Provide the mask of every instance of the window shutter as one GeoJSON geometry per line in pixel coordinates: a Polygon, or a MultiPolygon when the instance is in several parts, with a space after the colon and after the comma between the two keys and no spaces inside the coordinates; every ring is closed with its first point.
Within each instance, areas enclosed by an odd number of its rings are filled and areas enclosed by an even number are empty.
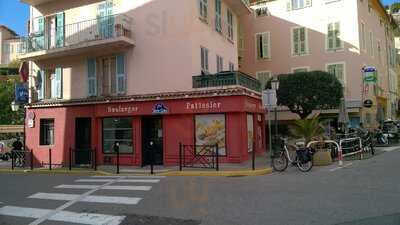
{"type": "Polygon", "coordinates": [[[120,54],[118,55],[117,56],[117,82],[116,80],[117,86],[117,93],[120,94],[124,94],[126,91],[126,79],[125,62],[125,58],[124,54],[120,54]]]}
{"type": "Polygon", "coordinates": [[[269,50],[268,52],[269,46],[269,36],[267,34],[263,34],[262,37],[262,52],[263,58],[269,58],[269,50]]]}
{"type": "Polygon", "coordinates": [[[300,54],[305,54],[307,50],[306,47],[306,32],[305,28],[300,28],[299,30],[300,36],[299,34],[300,42],[300,54]]]}
{"type": "Polygon", "coordinates": [[[342,46],[342,42],[340,38],[340,24],[341,23],[337,22],[335,24],[335,47],[337,48],[341,48],[342,46]]]}
{"type": "Polygon", "coordinates": [[[293,29],[292,32],[293,32],[292,35],[293,49],[293,53],[294,55],[298,55],[299,53],[299,29],[293,29]]]}
{"type": "Polygon", "coordinates": [[[35,37],[36,42],[36,46],[34,46],[38,49],[36,50],[40,50],[44,49],[45,43],[45,39],[44,35],[45,25],[44,17],[39,17],[38,20],[38,33],[37,37],[35,37]]]}
{"type": "Polygon", "coordinates": [[[291,11],[292,9],[292,0],[287,0],[287,11],[291,11]]]}
{"type": "Polygon", "coordinates": [[[331,23],[329,24],[328,25],[328,49],[333,49],[334,47],[334,31],[333,24],[331,23]]]}
{"type": "Polygon", "coordinates": [[[39,82],[38,89],[38,100],[42,100],[44,99],[45,85],[45,79],[44,74],[45,74],[43,70],[41,70],[40,72],[39,70],[38,76],[41,76],[37,78],[38,82],[39,82]]]}
{"type": "Polygon", "coordinates": [[[258,59],[262,59],[263,58],[262,49],[262,36],[261,34],[257,34],[256,36],[257,52],[258,59]]]}
{"type": "Polygon", "coordinates": [[[62,68],[56,68],[55,71],[55,97],[61,99],[62,97],[62,68]]]}
{"type": "Polygon", "coordinates": [[[87,83],[87,88],[88,96],[96,96],[97,94],[97,87],[96,68],[96,59],[92,58],[87,60],[87,83]]]}
{"type": "Polygon", "coordinates": [[[336,64],[336,76],[341,83],[344,84],[344,75],[343,77],[344,71],[343,71],[344,69],[342,64],[338,64],[337,66],[336,64]]]}
{"type": "Polygon", "coordinates": [[[64,45],[64,22],[65,18],[64,16],[64,12],[60,13],[59,12],[56,16],[56,46],[59,47],[63,47],[64,45]]]}
{"type": "Polygon", "coordinates": [[[305,7],[311,7],[312,5],[312,0],[305,0],[305,7]]]}

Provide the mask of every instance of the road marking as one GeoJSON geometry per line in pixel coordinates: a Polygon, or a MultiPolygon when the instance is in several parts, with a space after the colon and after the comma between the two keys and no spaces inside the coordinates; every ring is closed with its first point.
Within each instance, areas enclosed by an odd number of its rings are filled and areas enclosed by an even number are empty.
{"type": "Polygon", "coordinates": [[[342,166],[340,166],[329,170],[332,172],[345,168],[350,166],[354,164],[353,163],[349,163],[347,164],[346,164],[342,166]]]}
{"type": "MultiPolygon", "coordinates": [[[[102,203],[118,204],[133,205],[137,205],[142,198],[126,197],[103,196],[94,195],[91,195],[85,197],[80,200],[80,202],[102,203]]],[[[37,193],[35,194],[30,196],[27,198],[41,199],[52,200],[56,200],[69,201],[77,199],[80,195],[76,194],[72,194],[52,193],[37,193]]]]}
{"type": "MultiPolygon", "coordinates": [[[[117,182],[122,183],[122,182],[125,183],[157,183],[161,180],[157,179],[122,179],[117,181],[117,182]]],[[[75,182],[109,182],[114,180],[112,179],[77,179],[79,180],[75,180],[75,182]]]]}
{"type": "MultiPolygon", "coordinates": [[[[94,190],[97,189],[97,190],[101,189],[108,190],[122,190],[141,191],[147,191],[151,190],[152,187],[150,186],[119,186],[95,185],[66,185],[62,184],[64,185],[59,185],[53,188],[73,189],[90,189],[94,190]]],[[[113,181],[114,184],[117,181],[113,181]]]]}
{"type": "Polygon", "coordinates": [[[396,150],[400,150],[400,148],[398,147],[389,147],[384,149],[383,150],[383,151],[388,152],[395,151],[396,150]]]}
{"type": "Polygon", "coordinates": [[[92,225],[119,225],[125,218],[125,216],[115,216],[102,214],[86,213],[78,213],[66,211],[59,211],[55,210],[32,208],[20,207],[8,206],[0,208],[0,215],[6,216],[10,216],[28,218],[39,219],[47,215],[52,214],[47,220],[55,221],[71,223],[83,224],[92,225]]]}
{"type": "Polygon", "coordinates": [[[166,177],[164,176],[147,176],[143,175],[143,176],[138,175],[134,175],[118,176],[108,176],[96,175],[94,176],[90,176],[93,178],[115,178],[113,179],[122,178],[137,178],[142,179],[140,178],[144,179],[148,178],[161,179],[166,177]]]}

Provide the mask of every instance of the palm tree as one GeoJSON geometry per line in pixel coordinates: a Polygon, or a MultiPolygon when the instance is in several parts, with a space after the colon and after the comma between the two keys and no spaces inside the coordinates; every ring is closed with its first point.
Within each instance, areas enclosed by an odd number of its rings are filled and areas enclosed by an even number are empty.
{"type": "Polygon", "coordinates": [[[295,137],[304,138],[305,140],[305,145],[306,145],[312,140],[316,138],[321,136],[324,132],[324,130],[323,126],[320,122],[319,117],[315,117],[311,119],[302,119],[295,121],[293,125],[291,127],[291,132],[295,137]]]}

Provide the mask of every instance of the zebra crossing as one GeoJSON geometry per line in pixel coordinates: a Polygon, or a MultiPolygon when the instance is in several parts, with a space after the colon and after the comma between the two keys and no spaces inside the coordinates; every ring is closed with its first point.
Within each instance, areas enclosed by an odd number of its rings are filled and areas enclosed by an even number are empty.
{"type": "Polygon", "coordinates": [[[46,221],[58,222],[79,224],[96,225],[119,225],[125,219],[125,215],[113,215],[93,213],[84,213],[68,211],[67,208],[75,204],[84,203],[113,204],[132,206],[139,204],[143,198],[133,196],[136,194],[150,191],[153,185],[158,184],[163,177],[161,176],[92,176],[92,177],[79,179],[75,180],[73,184],[61,184],[54,187],[55,192],[39,192],[26,197],[29,199],[35,200],[56,201],[64,202],[64,204],[54,209],[33,208],[7,205],[0,207],[0,217],[7,216],[21,218],[28,218],[33,220],[29,225],[38,225],[46,221]],[[118,191],[127,191],[131,193],[129,197],[108,195],[96,195],[95,192],[101,190],[107,190],[118,195],[118,191]],[[86,191],[82,194],[58,193],[63,190],[66,191],[72,189],[86,191]]]}

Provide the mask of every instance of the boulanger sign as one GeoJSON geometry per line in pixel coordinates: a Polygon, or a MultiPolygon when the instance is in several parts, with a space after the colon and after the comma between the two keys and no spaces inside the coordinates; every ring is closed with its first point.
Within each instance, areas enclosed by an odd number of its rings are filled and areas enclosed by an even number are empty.
{"type": "Polygon", "coordinates": [[[363,70],[363,76],[364,76],[363,78],[365,83],[374,83],[374,84],[376,83],[378,78],[377,75],[377,71],[375,67],[364,67],[363,70]]]}

